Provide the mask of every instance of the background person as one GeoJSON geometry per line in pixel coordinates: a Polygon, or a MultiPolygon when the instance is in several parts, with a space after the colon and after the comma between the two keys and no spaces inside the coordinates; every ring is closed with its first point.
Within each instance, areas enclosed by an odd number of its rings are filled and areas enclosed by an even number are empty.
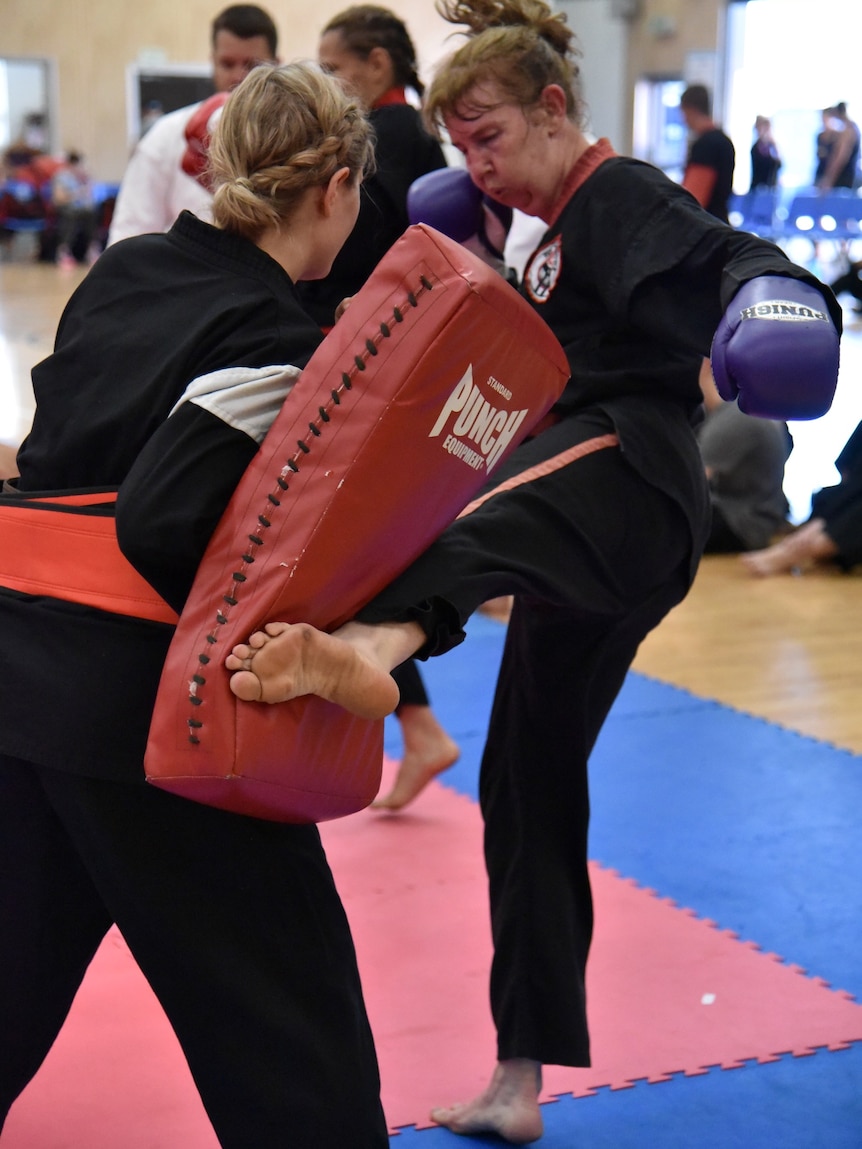
{"type": "Polygon", "coordinates": [[[408,226],[407,194],[411,184],[422,175],[447,166],[441,144],[424,128],[419,112],[406,100],[409,89],[421,98],[425,88],[419,76],[415,47],[402,20],[390,10],[374,5],[359,5],[345,9],[330,20],[321,34],[318,50],[319,63],[363,103],[375,132],[375,169],[363,183],[359,220],[325,279],[304,284],[300,290],[307,308],[325,330],[333,325],[337,306],[361,287],[384,254],[408,226]]]}
{"type": "Polygon", "coordinates": [[[51,177],[58,164],[53,159],[38,151],[22,138],[10,144],[3,155],[0,173],[0,253],[11,246],[15,231],[15,224],[24,221],[42,227],[39,233],[39,255],[41,260],[44,246],[44,236],[50,222],[51,209],[50,196],[47,192],[51,177]],[[7,221],[12,226],[6,227],[7,221]]]}
{"type": "Polygon", "coordinates": [[[823,192],[834,188],[853,188],[857,186],[859,173],[860,139],[860,128],[848,115],[846,104],[842,101],[829,110],[832,131],[822,169],[816,183],[823,192]]]}
{"type": "Polygon", "coordinates": [[[848,572],[862,562],[862,423],[850,437],[835,462],[840,478],[839,483],[814,493],[809,519],[785,538],[768,548],[743,556],[744,564],[751,574],[763,577],[798,572],[824,564],[833,564],[848,572]]]}
{"type": "MultiPolygon", "coordinates": [[[[375,134],[375,170],[363,181],[358,221],[325,279],[305,282],[299,288],[305,306],[325,330],[332,326],[338,305],[361,288],[383,255],[408,227],[407,194],[412,183],[421,176],[447,165],[440,143],[426,131],[418,111],[406,99],[410,89],[420,98],[425,89],[418,73],[416,48],[403,21],[392,10],[376,5],[358,5],[346,9],[329,20],[321,35],[318,51],[320,64],[365,105],[375,134]]],[[[374,802],[376,808],[394,810],[402,808],[436,775],[456,762],[460,749],[434,715],[419,668],[411,661],[394,673],[402,696],[396,714],[404,744],[398,787],[374,802]]]]}
{"type": "Polygon", "coordinates": [[[700,381],[706,415],[696,431],[710,489],[712,522],[705,553],[737,553],[756,550],[769,545],[788,524],[789,505],[783,489],[785,465],[794,444],[784,421],[756,418],[746,414],[734,403],[722,400],[715,386],[708,360],[704,360],[700,381]]]}
{"type": "Polygon", "coordinates": [[[751,163],[751,176],[750,191],[760,187],[775,188],[782,162],[772,131],[771,121],[768,117],[757,115],[754,126],[755,138],[750,151],[751,163]]]}
{"type": "Polygon", "coordinates": [[[322,339],[318,325],[303,311],[294,286],[299,278],[324,275],[357,218],[360,178],[373,153],[369,127],[360,107],[314,66],[256,68],[227,103],[213,144],[214,226],[184,212],[169,231],[120,241],[102,254],[66,306],[53,353],[32,372],[37,407],[32,430],[19,452],[20,480],[0,498],[0,530],[25,513],[25,496],[51,492],[52,503],[94,495],[102,524],[114,509],[119,549],[96,569],[102,583],[85,587],[94,561],[70,542],[81,519],[69,505],[70,528],[44,558],[57,575],[58,595],[30,594],[13,582],[37,558],[33,546],[0,576],[0,661],[7,678],[0,702],[0,1121],[47,1055],[92,958],[112,923],[116,923],[175,1031],[222,1149],[284,1149],[284,1145],[387,1149],[376,1060],[348,925],[315,826],[282,824],[231,814],[168,794],[146,783],[142,761],[161,670],[174,630],[169,607],[180,612],[210,535],[290,388],[322,339]],[[144,578],[129,600],[98,606],[88,591],[112,593],[129,560],[144,578]]]}
{"type": "Polygon", "coordinates": [[[732,192],[735,161],[735,151],[732,141],[712,119],[710,95],[705,85],[695,84],[685,89],[680,98],[680,108],[685,122],[692,135],[682,180],[682,184],[708,212],[724,222],[728,222],[728,201],[732,192]]]}
{"type": "MultiPolygon", "coordinates": [[[[136,146],[123,177],[113,213],[108,240],[109,244],[131,236],[168,230],[182,210],[188,210],[207,219],[212,199],[209,189],[182,168],[182,161],[189,143],[185,131],[201,103],[196,103],[163,115],[154,121],[136,146]]],[[[277,31],[271,15],[254,4],[238,4],[224,9],[213,21],[211,31],[212,78],[216,93],[227,93],[234,89],[256,64],[277,61],[277,31]]],[[[207,130],[205,120],[197,129],[201,134],[207,130]]]]}
{"type": "Polygon", "coordinates": [[[56,221],[57,261],[61,266],[73,266],[77,264],[86,264],[91,256],[95,257],[91,249],[96,239],[98,221],[92,182],[83,162],[83,157],[77,152],[71,151],[67,154],[65,162],[54,174],[51,185],[51,197],[56,221]]]}
{"type": "Polygon", "coordinates": [[[856,314],[862,313],[862,260],[852,260],[849,264],[846,271],[830,284],[832,290],[837,297],[848,293],[856,302],[852,308],[856,314]]]}
{"type": "Polygon", "coordinates": [[[835,114],[835,109],[831,106],[821,110],[821,127],[816,137],[815,144],[815,167],[813,179],[814,186],[820,185],[839,135],[839,128],[835,114]]]}

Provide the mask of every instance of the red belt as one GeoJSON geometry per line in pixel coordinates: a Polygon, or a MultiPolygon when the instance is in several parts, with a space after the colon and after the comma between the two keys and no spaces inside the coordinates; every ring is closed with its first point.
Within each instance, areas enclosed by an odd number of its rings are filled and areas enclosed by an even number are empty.
{"type": "Polygon", "coordinates": [[[141,619],[176,624],[178,616],[125,558],[119,548],[113,515],[77,513],[71,508],[101,504],[112,505],[116,500],[116,492],[88,492],[71,495],[0,499],[0,586],[32,595],[43,595],[141,619]]]}

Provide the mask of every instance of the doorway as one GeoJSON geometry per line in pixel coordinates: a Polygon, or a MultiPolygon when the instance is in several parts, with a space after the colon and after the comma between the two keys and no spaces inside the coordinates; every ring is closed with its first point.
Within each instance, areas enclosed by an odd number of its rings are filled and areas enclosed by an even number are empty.
{"type": "Polygon", "coordinates": [[[14,143],[23,143],[36,150],[52,153],[57,150],[56,79],[54,62],[48,59],[0,57],[0,152],[4,152],[14,143]]]}
{"type": "Polygon", "coordinates": [[[633,129],[633,155],[660,168],[676,181],[681,179],[687,151],[687,130],[679,108],[680,97],[685,87],[685,82],[680,76],[670,77],[644,77],[636,82],[634,96],[633,129]]]}

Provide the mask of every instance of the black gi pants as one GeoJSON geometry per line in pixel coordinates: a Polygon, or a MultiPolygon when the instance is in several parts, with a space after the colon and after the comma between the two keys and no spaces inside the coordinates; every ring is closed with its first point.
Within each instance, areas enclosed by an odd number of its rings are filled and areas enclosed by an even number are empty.
{"type": "Polygon", "coordinates": [[[398,686],[400,694],[399,710],[403,705],[430,706],[430,701],[421,674],[413,659],[409,659],[394,669],[392,675],[398,686]]]}
{"type": "MultiPolygon", "coordinates": [[[[413,616],[435,640],[455,613],[463,620],[487,598],[514,592],[515,596],[481,770],[480,791],[494,946],[490,991],[500,1060],[523,1056],[546,1064],[589,1065],[589,1043],[583,979],[594,920],[587,865],[588,757],[642,639],[688,591],[694,543],[690,519],[678,503],[646,481],[614,446],[554,467],[573,445],[614,430],[601,412],[568,418],[521,447],[495,472],[492,490],[527,474],[536,477],[504,488],[454,524],[359,616],[366,622],[413,616]]],[[[706,532],[705,479],[695,450],[690,451],[692,506],[704,505],[701,541],[706,532]]]]}
{"type": "Polygon", "coordinates": [[[835,562],[847,571],[862,562],[862,423],[850,436],[835,462],[840,475],[840,483],[822,489],[814,493],[809,519],[818,517],[824,521],[826,532],[839,549],[835,562]]]}
{"type": "Polygon", "coordinates": [[[379,1099],[379,1077],[348,925],[315,826],[286,826],[214,810],[148,786],[95,780],[0,756],[0,1121],[41,1064],[61,1027],[86,970],[106,931],[115,922],[161,1003],[177,1035],[223,1149],[371,1149],[389,1144],[379,1099]]]}
{"type": "Polygon", "coordinates": [[[850,269],[830,285],[831,289],[836,296],[845,293],[849,294],[858,301],[862,303],[862,279],[858,270],[854,269],[850,269]]]}

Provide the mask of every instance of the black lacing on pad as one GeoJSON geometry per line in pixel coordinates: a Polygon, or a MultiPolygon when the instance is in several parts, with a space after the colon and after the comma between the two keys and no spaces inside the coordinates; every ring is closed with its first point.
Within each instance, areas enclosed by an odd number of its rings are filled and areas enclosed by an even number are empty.
{"type": "Polygon", "coordinates": [[[212,660],[211,649],[219,642],[219,629],[228,623],[232,608],[238,605],[241,593],[249,578],[249,569],[255,561],[256,553],[265,545],[267,533],[272,526],[283,498],[290,490],[290,478],[299,472],[303,463],[312,452],[315,442],[323,436],[326,426],[344,405],[354,387],[357,375],[366,371],[368,361],[379,354],[379,344],[392,335],[392,326],[403,322],[407,309],[416,309],[423,295],[433,290],[433,283],[424,275],[420,275],[418,290],[406,292],[404,305],[393,307],[391,321],[381,321],[375,335],[364,339],[363,352],[354,355],[350,369],[342,371],[340,384],[331,390],[329,400],[318,408],[318,418],[309,423],[307,435],[297,441],[295,451],[284,463],[257,516],[255,528],[248,535],[235,570],[216,610],[213,627],[205,636],[206,646],[197,656],[199,670],[192,675],[188,700],[193,709],[187,720],[190,742],[197,746],[200,742],[199,732],[204,724],[194,711],[202,705],[201,689],[207,684],[206,669],[212,660]]]}

